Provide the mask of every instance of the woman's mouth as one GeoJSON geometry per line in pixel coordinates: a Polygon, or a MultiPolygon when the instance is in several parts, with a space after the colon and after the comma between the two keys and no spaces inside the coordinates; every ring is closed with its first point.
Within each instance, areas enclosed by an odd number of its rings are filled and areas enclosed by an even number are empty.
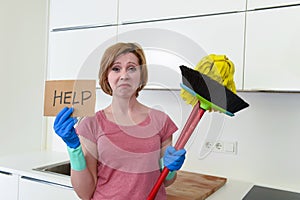
{"type": "Polygon", "coordinates": [[[121,84],[117,87],[130,87],[130,84],[121,84]]]}

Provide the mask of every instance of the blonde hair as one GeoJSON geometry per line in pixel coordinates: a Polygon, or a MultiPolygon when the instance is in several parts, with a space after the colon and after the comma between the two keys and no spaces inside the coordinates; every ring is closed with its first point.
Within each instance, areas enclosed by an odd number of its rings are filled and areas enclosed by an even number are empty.
{"type": "Polygon", "coordinates": [[[144,88],[147,83],[148,79],[148,73],[144,51],[140,45],[136,43],[117,43],[107,48],[103,55],[101,60],[99,73],[98,76],[99,80],[99,84],[102,89],[106,94],[111,95],[112,95],[112,90],[108,82],[108,73],[114,62],[117,57],[123,54],[130,53],[132,53],[138,57],[141,72],[140,79],[141,83],[136,92],[136,98],[138,95],[139,91],[140,91],[144,88]]]}

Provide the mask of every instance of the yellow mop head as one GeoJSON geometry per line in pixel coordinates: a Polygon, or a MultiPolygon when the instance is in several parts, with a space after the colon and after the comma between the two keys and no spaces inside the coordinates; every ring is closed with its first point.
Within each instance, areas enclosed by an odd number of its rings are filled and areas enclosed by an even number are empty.
{"type": "MultiPolygon", "coordinates": [[[[236,94],[236,89],[234,81],[234,72],[235,70],[233,62],[229,60],[226,56],[227,55],[220,55],[210,54],[210,55],[203,57],[194,69],[199,72],[206,75],[217,82],[221,84],[231,91],[236,94]]],[[[181,91],[180,95],[186,102],[187,103],[192,105],[192,106],[196,105],[196,104],[199,100],[188,92],[183,89],[181,89],[181,91]]]]}

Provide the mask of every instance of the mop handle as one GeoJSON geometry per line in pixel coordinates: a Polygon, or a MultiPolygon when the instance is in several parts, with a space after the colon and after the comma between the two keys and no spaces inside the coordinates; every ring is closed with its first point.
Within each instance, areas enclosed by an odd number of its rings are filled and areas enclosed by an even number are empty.
{"type": "MultiPolygon", "coordinates": [[[[203,115],[206,110],[202,109],[199,105],[199,101],[194,107],[182,131],[174,147],[177,150],[184,148],[184,147],[203,115]]],[[[167,176],[169,172],[169,169],[166,167],[164,167],[156,183],[152,189],[147,199],[148,200],[154,200],[159,189],[162,184],[167,176]]]]}
{"type": "Polygon", "coordinates": [[[193,132],[194,130],[197,126],[199,122],[206,110],[202,109],[200,106],[199,101],[194,107],[179,137],[174,147],[176,150],[183,149],[193,132]]]}

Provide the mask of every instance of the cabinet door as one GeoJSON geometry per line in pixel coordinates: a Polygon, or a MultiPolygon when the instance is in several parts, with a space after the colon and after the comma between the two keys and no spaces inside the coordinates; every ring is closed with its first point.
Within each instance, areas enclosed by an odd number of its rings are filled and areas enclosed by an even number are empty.
{"type": "Polygon", "coordinates": [[[244,31],[244,13],[237,13],[233,14],[229,14],[173,20],[169,20],[157,22],[126,25],[120,25],[118,39],[120,41],[134,41],[140,43],[145,49],[149,72],[149,82],[152,83],[151,87],[157,85],[165,87],[178,89],[181,81],[181,74],[178,66],[184,64],[193,68],[203,57],[209,54],[225,54],[228,58],[234,62],[236,70],[235,75],[236,85],[238,89],[242,89],[243,71],[243,53],[244,31]]]}
{"type": "Polygon", "coordinates": [[[278,6],[284,6],[288,5],[299,4],[300,2],[299,0],[263,0],[265,1],[257,0],[247,0],[247,8],[248,10],[260,8],[264,8],[278,6]]]}
{"type": "Polygon", "coordinates": [[[20,178],[19,187],[19,200],[41,200],[39,199],[48,200],[59,199],[68,200],[72,200],[79,199],[73,189],[70,187],[49,182],[47,182],[27,177],[22,177],[20,178]]]}
{"type": "Polygon", "coordinates": [[[288,90],[292,91],[300,89],[300,70],[298,58],[300,57],[300,26],[297,20],[300,19],[300,6],[293,7],[289,7],[257,11],[248,13],[247,20],[246,45],[245,60],[245,90],[288,90]]]}
{"type": "Polygon", "coordinates": [[[97,80],[98,71],[101,57],[103,52],[107,46],[111,44],[116,42],[116,35],[117,27],[101,27],[103,28],[87,29],[55,32],[51,32],[49,36],[48,68],[47,78],[52,80],[57,79],[93,79],[97,80]],[[93,53],[95,49],[99,49],[99,52],[93,53]]]}
{"type": "Polygon", "coordinates": [[[18,176],[7,172],[1,171],[0,172],[0,199],[6,200],[17,200],[18,198],[18,176]]]}
{"type": "Polygon", "coordinates": [[[195,0],[186,1],[176,0],[163,0],[165,1],[157,0],[148,1],[132,0],[119,0],[119,18],[121,23],[135,22],[140,21],[145,21],[163,19],[180,17],[211,14],[218,13],[228,12],[241,11],[246,9],[246,1],[226,0],[227,1],[217,0],[207,0],[203,1],[195,0]]]}
{"type": "Polygon", "coordinates": [[[49,19],[50,29],[64,28],[68,27],[89,26],[101,26],[111,24],[116,24],[117,20],[117,0],[112,0],[108,1],[102,0],[90,0],[86,1],[74,0],[50,0],[50,17],[49,19]]]}

